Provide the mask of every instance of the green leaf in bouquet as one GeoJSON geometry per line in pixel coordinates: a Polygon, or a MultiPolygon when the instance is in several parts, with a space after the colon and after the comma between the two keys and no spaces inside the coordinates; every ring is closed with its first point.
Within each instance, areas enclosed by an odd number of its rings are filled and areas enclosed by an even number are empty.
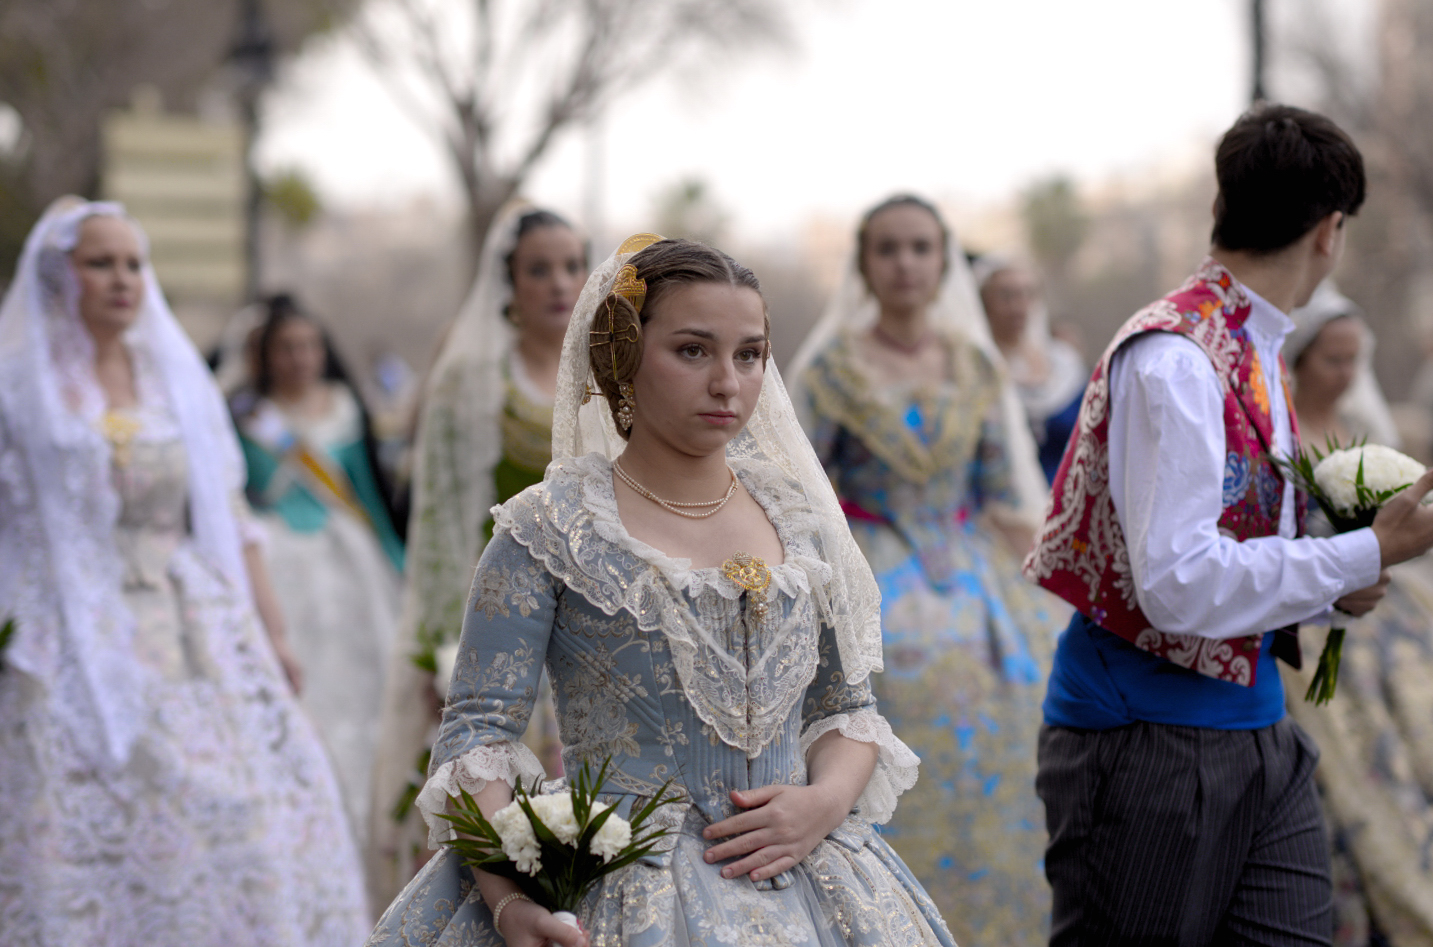
{"type": "Polygon", "coordinates": [[[1321,654],[1313,677],[1304,697],[1305,701],[1321,705],[1329,703],[1335,695],[1341,660],[1341,655],[1346,632],[1343,627],[1331,627],[1329,635],[1321,654]]]}
{"type": "Polygon", "coordinates": [[[659,789],[657,794],[650,798],[646,804],[629,818],[635,836],[645,823],[659,808],[680,802],[683,798],[681,793],[674,791],[669,797],[667,794],[674,781],[670,779],[659,789]]]}

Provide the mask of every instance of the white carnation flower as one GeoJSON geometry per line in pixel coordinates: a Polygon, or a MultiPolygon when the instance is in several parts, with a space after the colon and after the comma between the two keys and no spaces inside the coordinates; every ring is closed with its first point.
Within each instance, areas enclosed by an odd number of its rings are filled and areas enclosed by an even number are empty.
{"type": "Polygon", "coordinates": [[[1334,451],[1325,457],[1314,469],[1315,483],[1338,512],[1351,516],[1359,510],[1356,483],[1359,467],[1362,462],[1364,486],[1376,493],[1411,484],[1424,474],[1426,468],[1415,460],[1391,448],[1381,445],[1367,446],[1334,451]]]}
{"type": "Polygon", "coordinates": [[[518,802],[514,801],[496,812],[489,821],[501,839],[504,854],[515,863],[519,871],[534,877],[541,870],[540,849],[530,821],[518,802]]]}
{"type": "Polygon", "coordinates": [[[459,643],[455,641],[439,646],[435,652],[435,665],[434,688],[440,698],[446,700],[451,679],[459,652],[459,643]]]}
{"type": "MultiPolygon", "coordinates": [[[[631,844],[632,835],[631,826],[627,820],[613,813],[605,822],[592,840],[591,847],[592,853],[603,858],[603,862],[609,862],[631,844]]],[[[593,807],[594,815],[610,807],[597,802],[593,807]]]]}
{"type": "Polygon", "coordinates": [[[530,797],[530,803],[534,813],[542,822],[563,844],[574,846],[581,832],[574,813],[570,791],[530,797]]]}

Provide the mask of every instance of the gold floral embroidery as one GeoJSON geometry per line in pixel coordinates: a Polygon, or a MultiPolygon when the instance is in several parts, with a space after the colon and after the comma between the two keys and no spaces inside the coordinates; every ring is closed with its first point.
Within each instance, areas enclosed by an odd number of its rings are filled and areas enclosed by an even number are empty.
{"type": "Polygon", "coordinates": [[[521,617],[529,617],[539,604],[537,594],[540,584],[546,577],[546,573],[530,561],[525,566],[514,570],[490,569],[480,569],[475,577],[473,593],[473,611],[482,613],[490,620],[499,615],[505,618],[510,617],[510,606],[516,606],[521,617]]]}
{"type": "Polygon", "coordinates": [[[998,391],[992,367],[971,344],[951,335],[944,338],[950,353],[952,383],[969,395],[960,401],[959,410],[941,410],[937,389],[917,390],[914,404],[936,429],[928,445],[910,428],[897,406],[877,393],[860,365],[859,341],[853,333],[843,334],[809,369],[805,379],[818,415],[832,419],[861,440],[868,449],[904,479],[921,483],[969,458],[981,433],[983,420],[998,391]]]}

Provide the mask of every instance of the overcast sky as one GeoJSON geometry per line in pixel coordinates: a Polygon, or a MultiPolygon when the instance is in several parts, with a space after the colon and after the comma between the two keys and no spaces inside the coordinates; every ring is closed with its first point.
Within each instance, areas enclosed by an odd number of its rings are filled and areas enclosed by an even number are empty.
{"type": "MultiPolygon", "coordinates": [[[[743,238],[769,239],[795,233],[813,215],[846,217],[892,190],[913,190],[964,203],[996,202],[1039,176],[1060,170],[1091,182],[1205,154],[1216,136],[1246,106],[1249,84],[1248,0],[836,0],[821,4],[807,1],[792,50],[756,53],[695,86],[667,78],[618,102],[604,125],[601,206],[611,227],[641,226],[656,191],[680,179],[697,176],[708,182],[743,238]]],[[[456,200],[457,187],[434,141],[400,111],[346,38],[319,42],[287,71],[266,105],[269,129],[260,147],[264,165],[303,167],[330,204],[352,206],[403,202],[420,193],[456,200]]],[[[530,196],[581,218],[585,209],[589,141],[580,131],[559,142],[527,189],[530,196]]],[[[1372,0],[1338,0],[1347,6],[1368,7],[1372,0]]]]}

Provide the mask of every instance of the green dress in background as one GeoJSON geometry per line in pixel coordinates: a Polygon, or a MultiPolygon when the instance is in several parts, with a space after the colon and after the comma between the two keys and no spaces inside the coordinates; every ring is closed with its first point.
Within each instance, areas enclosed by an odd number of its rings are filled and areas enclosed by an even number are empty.
{"type": "MultiPolygon", "coordinates": [[[[511,354],[502,363],[504,397],[495,428],[501,450],[489,467],[474,462],[488,445],[474,442],[482,436],[471,422],[472,406],[463,403],[465,363],[455,360],[431,385],[415,450],[418,454],[409,532],[406,601],[398,639],[392,653],[380,724],[379,751],[374,770],[374,799],[369,817],[372,842],[369,853],[370,896],[375,904],[388,904],[428,857],[427,831],[412,802],[425,779],[430,746],[436,734],[438,715],[430,694],[438,650],[457,641],[476,562],[492,534],[493,520],[488,508],[541,481],[551,454],[552,405],[525,376],[511,354]]],[[[561,773],[561,748],[546,679],[524,741],[552,776],[561,773]]]]}
{"type": "Polygon", "coordinates": [[[300,701],[320,733],[338,776],[350,821],[361,846],[366,844],[379,713],[376,695],[381,693],[399,618],[404,550],[386,509],[365,445],[363,415],[356,397],[345,384],[329,384],[328,409],[319,417],[293,415],[271,399],[261,398],[236,418],[248,471],[247,493],[266,528],[264,550],[274,591],[285,619],[289,642],[305,674],[300,701]]]}

